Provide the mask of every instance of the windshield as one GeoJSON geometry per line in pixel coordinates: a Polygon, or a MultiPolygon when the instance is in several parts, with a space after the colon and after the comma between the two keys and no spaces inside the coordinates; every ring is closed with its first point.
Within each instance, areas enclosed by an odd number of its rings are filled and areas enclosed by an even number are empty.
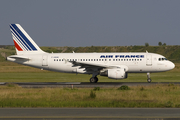
{"type": "Polygon", "coordinates": [[[159,61],[166,61],[168,59],[164,58],[159,58],[159,61]]]}

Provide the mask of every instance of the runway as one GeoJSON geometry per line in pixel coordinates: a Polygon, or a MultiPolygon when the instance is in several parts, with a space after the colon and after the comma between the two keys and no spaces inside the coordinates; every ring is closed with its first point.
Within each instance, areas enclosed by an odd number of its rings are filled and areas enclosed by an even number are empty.
{"type": "Polygon", "coordinates": [[[87,120],[96,119],[105,119],[112,120],[110,119],[117,120],[115,119],[132,120],[166,120],[179,119],[180,117],[180,109],[178,108],[0,108],[0,119],[47,119],[52,119],[50,120],[57,119],[89,119],[87,120]]]}
{"type": "MultiPolygon", "coordinates": [[[[167,84],[165,85],[172,84],[176,84],[180,85],[180,82],[170,83],[172,82],[154,82],[150,83],[144,82],[100,82],[96,83],[84,82],[14,82],[10,84],[16,84],[24,88],[37,88],[52,87],[52,88],[57,87],[61,87],[65,88],[64,87],[70,88],[74,87],[72,88],[90,88],[99,87],[103,88],[114,87],[119,87],[123,85],[132,86],[147,86],[161,84],[167,84]]],[[[1,82],[0,85],[6,85],[10,83],[5,82],[1,82]]]]}

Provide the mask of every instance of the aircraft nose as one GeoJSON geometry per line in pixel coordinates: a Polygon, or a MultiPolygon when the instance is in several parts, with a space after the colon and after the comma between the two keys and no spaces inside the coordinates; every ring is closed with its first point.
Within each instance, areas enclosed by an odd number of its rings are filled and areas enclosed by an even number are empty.
{"type": "Polygon", "coordinates": [[[172,62],[169,63],[169,68],[172,69],[175,67],[175,64],[172,62]]]}

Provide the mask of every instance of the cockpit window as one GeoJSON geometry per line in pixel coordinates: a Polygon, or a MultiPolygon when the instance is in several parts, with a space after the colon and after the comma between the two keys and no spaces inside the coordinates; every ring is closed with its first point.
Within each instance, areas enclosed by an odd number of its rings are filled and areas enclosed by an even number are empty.
{"type": "Polygon", "coordinates": [[[162,61],[168,60],[165,58],[160,58],[157,60],[162,61]]]}

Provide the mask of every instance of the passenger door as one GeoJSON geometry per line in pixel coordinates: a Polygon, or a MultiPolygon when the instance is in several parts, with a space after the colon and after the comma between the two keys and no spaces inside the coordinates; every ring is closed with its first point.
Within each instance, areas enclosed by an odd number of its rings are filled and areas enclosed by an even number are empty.
{"type": "Polygon", "coordinates": [[[48,66],[48,55],[43,55],[42,60],[42,66],[48,66]]]}
{"type": "Polygon", "coordinates": [[[152,66],[152,55],[147,54],[146,57],[146,65],[148,66],[152,66]]]}

